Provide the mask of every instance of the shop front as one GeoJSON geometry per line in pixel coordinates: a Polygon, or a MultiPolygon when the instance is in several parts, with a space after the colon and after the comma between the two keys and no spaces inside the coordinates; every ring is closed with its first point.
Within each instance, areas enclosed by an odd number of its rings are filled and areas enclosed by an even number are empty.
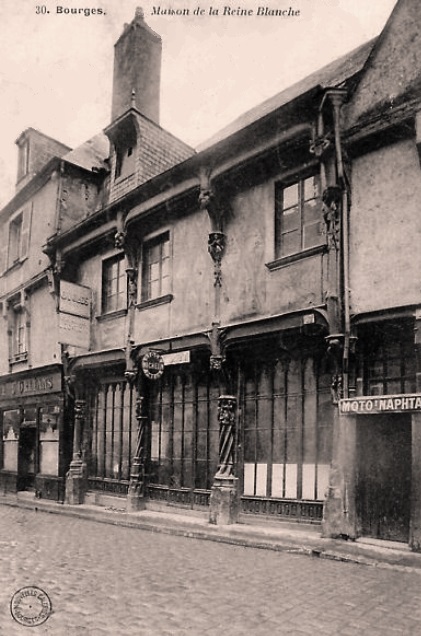
{"type": "Polygon", "coordinates": [[[413,318],[403,317],[395,320],[369,321],[359,327],[357,354],[356,395],[339,401],[338,416],[333,443],[333,459],[328,499],[325,509],[323,533],[327,536],[395,541],[408,544],[415,550],[420,550],[421,512],[420,502],[421,398],[419,376],[416,372],[416,342],[414,336],[417,332],[413,318]]]}
{"type": "Polygon", "coordinates": [[[64,475],[69,462],[69,432],[64,429],[67,413],[63,392],[62,371],[61,366],[55,365],[2,377],[0,381],[0,409],[2,433],[1,454],[0,487],[3,493],[22,491],[28,491],[39,497],[60,501],[64,500],[64,475]]]}

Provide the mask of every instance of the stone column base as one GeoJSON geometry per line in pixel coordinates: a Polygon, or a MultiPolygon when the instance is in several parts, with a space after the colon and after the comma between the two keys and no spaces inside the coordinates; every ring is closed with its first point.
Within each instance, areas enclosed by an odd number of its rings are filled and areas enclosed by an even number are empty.
{"type": "Polygon", "coordinates": [[[137,512],[145,509],[145,498],[143,492],[143,485],[138,482],[129,485],[126,507],[127,512],[137,512]]]}
{"type": "Polygon", "coordinates": [[[210,500],[210,506],[209,523],[217,525],[227,525],[236,523],[239,511],[239,504],[237,488],[238,479],[233,477],[216,477],[211,491],[210,500]]]}
{"type": "Polygon", "coordinates": [[[81,459],[76,460],[72,460],[69,470],[66,476],[66,495],[65,499],[67,504],[76,505],[83,504],[87,488],[86,475],[86,467],[81,459]]]}

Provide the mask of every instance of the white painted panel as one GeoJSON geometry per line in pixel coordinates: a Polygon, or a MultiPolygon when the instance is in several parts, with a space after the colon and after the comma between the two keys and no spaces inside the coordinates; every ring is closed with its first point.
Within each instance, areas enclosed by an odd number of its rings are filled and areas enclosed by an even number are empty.
{"type": "Polygon", "coordinates": [[[286,464],[286,489],[285,496],[288,498],[297,498],[297,464],[286,464]]]}
{"type": "Polygon", "coordinates": [[[254,479],[255,467],[254,463],[244,463],[244,495],[254,495],[254,479]]]}
{"type": "Polygon", "coordinates": [[[317,496],[318,500],[324,500],[325,498],[329,483],[329,471],[330,467],[329,464],[319,464],[318,467],[318,477],[317,496]]]}
{"type": "Polygon", "coordinates": [[[8,441],[3,443],[3,468],[6,470],[17,471],[18,457],[18,441],[8,441]]]}
{"type": "Polygon", "coordinates": [[[315,496],[315,464],[303,464],[302,469],[302,499],[314,500],[315,496]]]}
{"type": "Polygon", "coordinates": [[[151,429],[152,427],[151,436],[151,459],[155,459],[155,460],[159,458],[159,432],[158,423],[157,423],[153,421],[152,424],[151,429]]]}
{"type": "Polygon", "coordinates": [[[256,495],[265,497],[267,494],[267,464],[256,464],[256,495]]]}
{"type": "Polygon", "coordinates": [[[272,469],[272,497],[283,497],[283,464],[273,464],[272,469]]]}
{"type": "Polygon", "coordinates": [[[40,473],[47,475],[58,475],[58,459],[59,455],[58,450],[59,444],[55,441],[45,441],[40,443],[40,473]]]}

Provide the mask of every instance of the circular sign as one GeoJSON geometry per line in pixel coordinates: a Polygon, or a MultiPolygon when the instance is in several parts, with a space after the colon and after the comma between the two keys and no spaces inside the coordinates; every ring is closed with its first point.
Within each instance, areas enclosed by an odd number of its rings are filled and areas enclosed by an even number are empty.
{"type": "Polygon", "coordinates": [[[52,606],[49,596],[42,590],[35,586],[27,586],[17,591],[12,597],[10,605],[11,614],[15,621],[24,626],[38,626],[43,624],[49,617],[52,611],[52,606]]]}
{"type": "Polygon", "coordinates": [[[143,356],[141,366],[142,364],[142,370],[146,377],[152,380],[156,380],[160,378],[163,374],[164,370],[164,362],[162,356],[152,350],[143,356]]]}

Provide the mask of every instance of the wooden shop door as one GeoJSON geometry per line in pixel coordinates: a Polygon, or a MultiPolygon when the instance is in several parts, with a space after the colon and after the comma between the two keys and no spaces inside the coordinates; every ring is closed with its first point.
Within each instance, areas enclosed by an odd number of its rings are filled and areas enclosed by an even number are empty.
{"type": "Polygon", "coordinates": [[[411,416],[406,414],[360,416],[358,427],[357,507],[363,535],[387,540],[409,542],[411,470],[411,416]]]}

